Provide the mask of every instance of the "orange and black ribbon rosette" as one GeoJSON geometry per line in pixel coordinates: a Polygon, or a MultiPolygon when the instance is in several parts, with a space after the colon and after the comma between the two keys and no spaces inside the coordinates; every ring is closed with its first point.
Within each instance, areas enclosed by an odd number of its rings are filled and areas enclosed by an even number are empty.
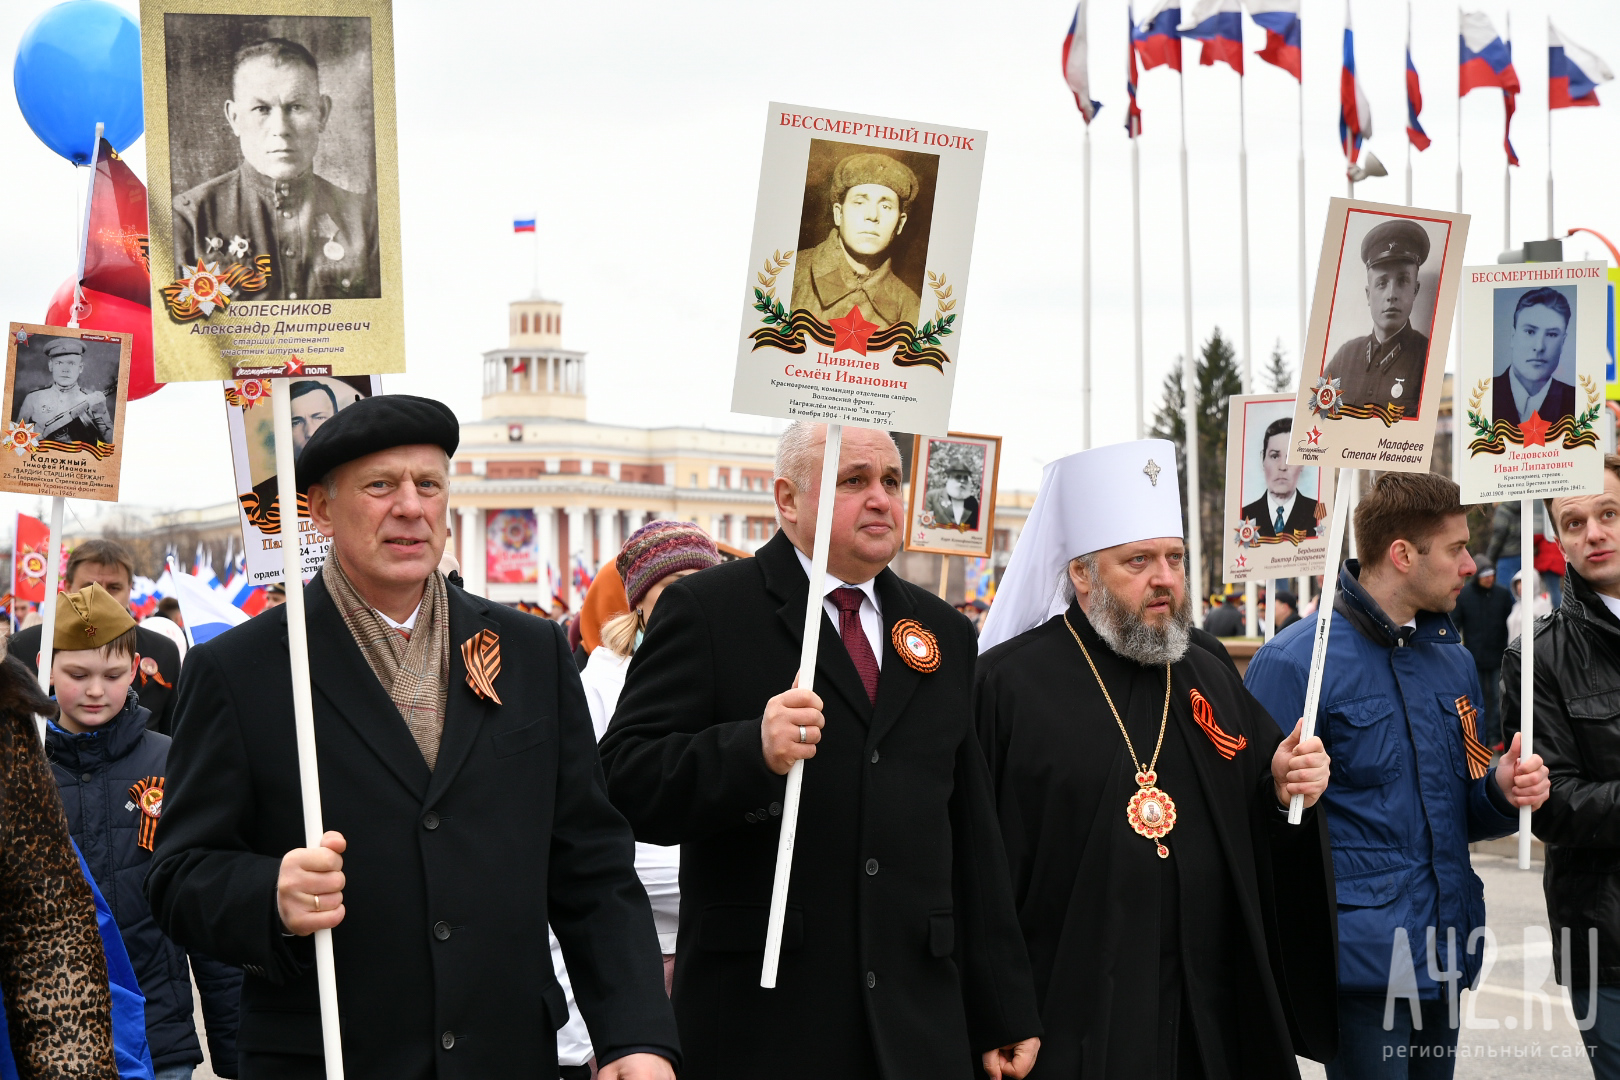
{"type": "Polygon", "coordinates": [[[148,851],[153,850],[156,829],[161,816],[164,792],[164,777],[150,776],[140,780],[129,789],[129,795],[140,815],[137,838],[138,847],[148,851]]]}

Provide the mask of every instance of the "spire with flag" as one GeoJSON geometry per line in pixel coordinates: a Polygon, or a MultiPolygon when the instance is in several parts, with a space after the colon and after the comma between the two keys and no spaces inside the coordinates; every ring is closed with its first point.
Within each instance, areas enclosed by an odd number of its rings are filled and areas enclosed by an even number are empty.
{"type": "Polygon", "coordinates": [[[1339,125],[1340,141],[1348,162],[1353,165],[1357,162],[1362,144],[1372,133],[1370,107],[1357,77],[1354,50],[1354,39],[1349,2],[1346,0],[1341,81],[1341,112],[1339,125]]]}
{"type": "Polygon", "coordinates": [[[1181,71],[1181,47],[1178,26],[1181,20],[1180,0],[1156,0],[1154,6],[1140,25],[1132,24],[1132,43],[1135,56],[1140,59],[1142,70],[1148,70],[1165,64],[1174,70],[1181,71]]]}
{"type": "Polygon", "coordinates": [[[1263,60],[1286,71],[1298,80],[1302,77],[1300,0],[1248,0],[1248,9],[1254,22],[1266,31],[1266,45],[1254,54],[1263,60]]]}
{"type": "Polygon", "coordinates": [[[1204,42],[1199,64],[1206,66],[1225,61],[1238,75],[1243,73],[1243,44],[1240,0],[1196,0],[1178,29],[1182,35],[1204,42]]]}
{"type": "Polygon", "coordinates": [[[1062,45],[1062,67],[1065,80],[1074,96],[1076,104],[1085,122],[1089,125],[1102,104],[1090,98],[1086,34],[1086,0],[1079,0],[1076,11],[1062,45]]]}
{"type": "Polygon", "coordinates": [[[1600,102],[1595,91],[1598,84],[1610,81],[1614,78],[1613,72],[1601,58],[1564,37],[1549,20],[1548,25],[1549,59],[1549,109],[1598,106],[1600,102]]]}

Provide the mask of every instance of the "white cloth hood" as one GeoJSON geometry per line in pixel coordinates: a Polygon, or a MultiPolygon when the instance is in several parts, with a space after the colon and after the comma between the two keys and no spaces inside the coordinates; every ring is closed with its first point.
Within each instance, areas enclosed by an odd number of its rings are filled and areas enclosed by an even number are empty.
{"type": "Polygon", "coordinates": [[[1060,573],[1074,557],[1123,544],[1163,537],[1185,538],[1175,448],[1169,440],[1151,439],[1100,447],[1061,458],[1047,465],[1028,520],[1015,546],[978,641],[981,653],[1040,624],[1066,607],[1059,591],[1060,573]]]}

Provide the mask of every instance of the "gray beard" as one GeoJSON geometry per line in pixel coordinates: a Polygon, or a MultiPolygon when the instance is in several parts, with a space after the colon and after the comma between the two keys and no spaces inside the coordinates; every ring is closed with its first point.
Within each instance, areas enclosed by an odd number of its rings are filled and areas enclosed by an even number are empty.
{"type": "Polygon", "coordinates": [[[1140,611],[1130,611],[1119,598],[1099,582],[1094,581],[1088,618],[1094,630],[1116,654],[1145,666],[1157,666],[1179,662],[1186,654],[1190,641],[1192,610],[1190,594],[1184,594],[1182,603],[1173,609],[1171,619],[1160,627],[1144,623],[1140,611]]]}

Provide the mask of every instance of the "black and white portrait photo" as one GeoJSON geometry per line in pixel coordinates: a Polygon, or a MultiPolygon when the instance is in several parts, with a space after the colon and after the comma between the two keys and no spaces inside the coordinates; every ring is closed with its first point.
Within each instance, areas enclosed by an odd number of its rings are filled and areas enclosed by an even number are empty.
{"type": "Polygon", "coordinates": [[[376,136],[371,20],[364,17],[196,14],[164,14],[174,273],[178,279],[192,274],[201,263],[222,276],[237,266],[253,272],[268,266],[267,284],[240,299],[321,300],[381,297],[376,136]]]}
{"type": "Polygon", "coordinates": [[[114,443],[121,347],[118,341],[81,340],[78,336],[31,335],[17,346],[10,419],[15,423],[31,423],[41,443],[98,445],[114,443]]]}
{"type": "Polygon", "coordinates": [[[1308,539],[1316,537],[1321,524],[1318,496],[1319,467],[1288,463],[1288,450],[1292,435],[1294,399],[1248,401],[1243,405],[1241,519],[1256,525],[1260,537],[1274,537],[1297,533],[1308,539]]]}
{"type": "Polygon", "coordinates": [[[806,172],[804,198],[790,308],[804,310],[825,323],[858,309],[864,319],[882,329],[903,322],[918,325],[939,160],[939,155],[812,139],[806,172]]]}
{"type": "Polygon", "coordinates": [[[985,448],[980,445],[940,439],[929,439],[928,473],[924,494],[923,524],[941,528],[956,528],[962,532],[978,530],[985,458],[985,448]]]}
{"type": "MultiPolygon", "coordinates": [[[[310,438],[342,409],[362,398],[373,396],[376,378],[368,376],[275,379],[271,393],[286,391],[290,394],[294,458],[296,462],[310,438]]],[[[257,407],[243,414],[244,441],[255,504],[264,512],[274,505],[278,492],[273,424],[268,407],[257,407]]]]}
{"type": "Polygon", "coordinates": [[[1000,437],[951,432],[945,437],[915,435],[913,443],[906,550],[981,557],[987,557],[993,550],[996,479],[999,466],[1000,437]]]}
{"type": "Polygon", "coordinates": [[[1440,271],[1451,226],[1449,222],[1351,210],[1346,220],[1327,339],[1325,377],[1338,380],[1342,405],[1400,407],[1404,418],[1416,418],[1420,408],[1428,365],[1440,271]]]}
{"type": "Polygon", "coordinates": [[[1522,425],[1536,415],[1549,426],[1576,414],[1576,348],[1573,342],[1578,288],[1570,285],[1496,289],[1493,294],[1493,340],[1492,419],[1522,425]]]}

